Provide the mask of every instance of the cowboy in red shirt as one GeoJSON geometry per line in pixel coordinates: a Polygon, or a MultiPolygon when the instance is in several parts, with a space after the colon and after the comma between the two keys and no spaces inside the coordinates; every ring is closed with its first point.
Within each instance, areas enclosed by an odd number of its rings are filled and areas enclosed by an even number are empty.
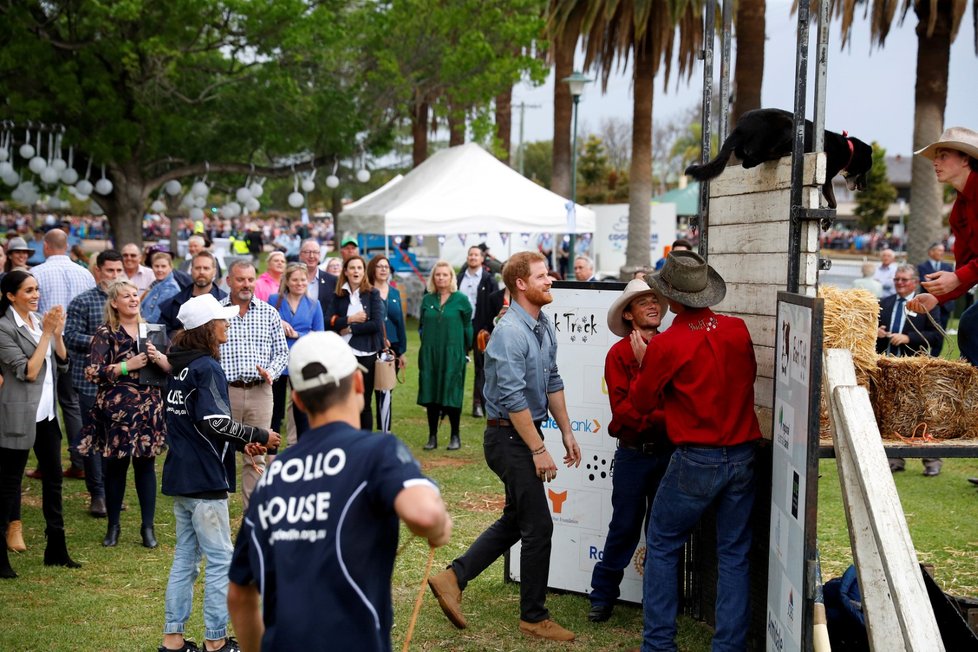
{"type": "Polygon", "coordinates": [[[605,379],[613,416],[607,432],[619,440],[613,463],[612,490],[613,512],[603,551],[592,572],[589,621],[604,622],[610,618],[615,601],[619,597],[624,568],[629,564],[641,537],[643,524],[647,523],[656,492],[673,450],[666,435],[662,409],[647,413],[639,412],[632,400],[630,385],[640,372],[639,362],[632,350],[630,336],[634,331],[645,343],[656,336],[666,304],[644,280],[632,280],[610,307],[607,319],[609,330],[622,338],[607,353],[605,365],[605,379]]]}
{"type": "Polygon", "coordinates": [[[751,544],[750,516],[755,496],[754,447],[761,435],[754,409],[755,356],[750,335],[743,320],[716,314],[708,308],[722,301],[726,290],[724,280],[694,251],[671,252],[661,272],[649,276],[649,285],[667,300],[676,317],[670,328],[646,343],[634,331],[629,338],[637,359],[643,360],[639,377],[631,384],[631,393],[643,399],[635,404],[640,412],[664,411],[667,435],[677,447],[655,497],[648,533],[643,602],[645,624],[642,650],[675,650],[676,618],[678,606],[678,566],[687,537],[708,506],[716,507],[718,574],[714,649],[745,649],[749,609],[749,570],[748,555],[751,544]]]}
{"type": "MultiPolygon", "coordinates": [[[[945,304],[961,296],[978,283],[978,133],[962,127],[953,127],[944,131],[940,140],[915,153],[932,161],[938,181],[952,185],[958,193],[949,216],[949,224],[955,239],[953,249],[956,267],[954,272],[941,271],[927,274],[921,285],[929,294],[919,295],[907,305],[907,309],[919,312],[929,312],[939,304],[945,304]]],[[[978,365],[978,304],[974,304],[963,313],[958,324],[958,345],[962,355],[974,366],[978,365]]]]}

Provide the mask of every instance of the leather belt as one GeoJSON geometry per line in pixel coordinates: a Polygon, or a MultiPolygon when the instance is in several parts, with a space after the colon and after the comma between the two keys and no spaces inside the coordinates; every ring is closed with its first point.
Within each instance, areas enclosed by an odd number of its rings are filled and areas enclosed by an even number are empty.
{"type": "Polygon", "coordinates": [[[657,441],[634,444],[619,441],[619,447],[631,450],[635,450],[649,455],[662,453],[671,450],[672,448],[671,444],[667,441],[657,441]]]}
{"type": "MultiPolygon", "coordinates": [[[[486,423],[490,427],[500,427],[515,428],[515,425],[510,420],[502,418],[497,419],[489,418],[486,423]]],[[[543,421],[536,421],[538,422],[533,422],[535,427],[539,432],[542,429],[543,421]]]]}
{"type": "Polygon", "coordinates": [[[239,380],[230,382],[229,386],[237,388],[242,388],[246,389],[254,387],[261,385],[264,381],[261,379],[247,381],[239,380]]]}

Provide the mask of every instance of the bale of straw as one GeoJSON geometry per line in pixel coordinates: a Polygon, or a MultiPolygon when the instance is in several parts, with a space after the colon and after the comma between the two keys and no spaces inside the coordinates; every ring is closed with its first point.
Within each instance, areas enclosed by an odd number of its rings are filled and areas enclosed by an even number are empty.
{"type": "Polygon", "coordinates": [[[964,361],[941,359],[923,355],[911,357],[879,357],[878,370],[872,381],[871,395],[881,435],[885,439],[907,439],[921,437],[924,433],[936,439],[978,439],[978,369],[964,361]]]}
{"type": "MultiPolygon", "coordinates": [[[[821,286],[818,292],[824,303],[823,343],[824,349],[835,348],[848,349],[852,354],[858,383],[869,390],[870,384],[869,380],[876,372],[877,367],[876,340],[880,308],[878,300],[868,290],[856,289],[844,290],[831,286],[821,286]]],[[[826,400],[823,394],[820,407],[820,438],[831,439],[831,434],[826,400]]]]}

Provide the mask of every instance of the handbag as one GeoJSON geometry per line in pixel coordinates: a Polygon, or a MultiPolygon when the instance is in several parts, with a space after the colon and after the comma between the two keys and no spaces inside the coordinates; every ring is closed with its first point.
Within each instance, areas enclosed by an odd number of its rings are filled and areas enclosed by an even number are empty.
{"type": "Polygon", "coordinates": [[[390,391],[397,385],[396,358],[391,350],[384,350],[378,353],[374,366],[374,389],[380,391],[390,391]]]}

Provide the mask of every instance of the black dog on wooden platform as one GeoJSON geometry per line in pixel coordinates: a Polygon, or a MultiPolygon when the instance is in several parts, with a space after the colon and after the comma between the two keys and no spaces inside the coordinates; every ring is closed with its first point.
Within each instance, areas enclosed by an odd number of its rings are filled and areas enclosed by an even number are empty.
{"type": "MultiPolygon", "coordinates": [[[[751,168],[767,161],[773,161],[791,154],[793,143],[793,113],[779,109],[757,109],[743,114],[723,144],[716,158],[706,164],[689,166],[684,174],[701,181],[714,178],[722,173],[732,153],[741,160],[744,168],[751,168]]],[[[842,173],[850,190],[863,190],[866,186],[866,176],[872,165],[872,148],[861,140],[826,130],[824,144],[827,161],[826,179],[822,190],[830,208],[835,209],[837,204],[832,187],[832,180],[837,174],[842,173]]],[[[805,136],[805,150],[811,152],[814,128],[811,121],[806,121],[805,136]]]]}

